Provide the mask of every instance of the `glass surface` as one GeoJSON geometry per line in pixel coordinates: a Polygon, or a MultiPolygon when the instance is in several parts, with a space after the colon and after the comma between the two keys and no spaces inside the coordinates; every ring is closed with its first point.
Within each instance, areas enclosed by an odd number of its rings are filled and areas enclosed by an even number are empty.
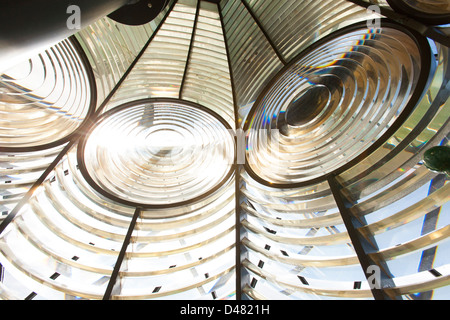
{"type": "Polygon", "coordinates": [[[177,2],[158,32],[154,37],[137,64],[130,73],[125,81],[106,106],[105,111],[127,102],[147,98],[178,98],[186,64],[194,23],[196,11],[196,1],[185,0],[177,2]]]}
{"type": "Polygon", "coordinates": [[[376,250],[369,255],[378,263],[385,261],[394,283],[392,293],[400,295],[405,299],[430,299],[438,297],[434,292],[447,292],[443,287],[448,286],[448,268],[449,260],[446,254],[450,232],[448,176],[430,170],[424,165],[423,156],[432,146],[448,145],[448,128],[449,112],[448,89],[444,84],[449,75],[448,48],[437,45],[431,74],[426,92],[402,127],[398,129],[386,143],[364,160],[340,175],[340,183],[345,186],[344,193],[354,203],[348,210],[364,224],[359,230],[367,239],[372,239],[376,245],[376,250]]]}
{"type": "Polygon", "coordinates": [[[40,151],[18,153],[8,152],[9,153],[0,152],[0,221],[4,219],[14,208],[31,187],[47,168],[62,149],[64,145],[40,151]]]}
{"type": "MultiPolygon", "coordinates": [[[[305,68],[294,68],[297,55],[324,37],[357,21],[373,22],[376,15],[348,1],[284,1],[223,0],[218,4],[201,0],[197,16],[197,0],[179,0],[156,35],[156,30],[174,1],[153,21],[143,26],[126,26],[104,18],[75,34],[93,67],[98,93],[97,107],[101,106],[150,38],[154,39],[102,112],[108,112],[94,128],[107,129],[97,136],[87,162],[104,183],[100,186],[116,193],[117,198],[161,204],[158,208],[141,210],[110,299],[236,299],[236,249],[241,250],[241,281],[244,299],[332,299],[373,299],[372,293],[327,181],[277,188],[257,182],[243,169],[236,178],[231,170],[235,149],[233,131],[235,110],[242,126],[257,98],[274,76],[286,64],[294,63],[290,78],[272,91],[276,107],[283,108],[286,125],[273,136],[260,131],[252,146],[264,149],[267,139],[285,139],[297,127],[302,128],[309,144],[306,152],[285,148],[286,162],[308,153],[307,179],[344,164],[377,139],[396,117],[413,90],[421,64],[416,44],[405,33],[389,28],[345,35],[305,61],[305,68]],[[137,114],[116,107],[135,99],[148,98],[182,98],[177,103],[136,106],[137,114]],[[325,114],[333,91],[340,91],[343,105],[352,107],[333,110],[333,120],[316,127],[310,124],[325,114]],[[189,200],[184,206],[172,206],[180,200],[189,200]],[[321,150],[321,143],[329,143],[332,148],[321,150]],[[205,110],[217,113],[223,122],[205,110]],[[236,242],[239,228],[242,241],[236,242]],[[291,86],[301,83],[299,91],[291,86]],[[311,82],[323,78],[325,83],[311,82]]],[[[22,300],[102,299],[136,208],[115,201],[93,188],[78,162],[76,142],[23,206],[16,205],[64,146],[42,151],[0,154],[0,221],[9,222],[0,236],[0,299],[22,300]],[[12,221],[4,220],[14,208],[19,209],[12,221]]],[[[446,299],[449,295],[449,178],[426,169],[421,158],[432,145],[448,145],[449,116],[449,49],[429,40],[435,56],[427,86],[411,115],[397,131],[374,152],[336,177],[349,204],[348,211],[362,226],[356,231],[375,245],[368,254],[375,264],[383,265],[392,276],[392,287],[384,290],[405,299],[446,299]]],[[[31,69],[26,66],[8,74],[12,78],[24,80],[31,69]]],[[[266,124],[278,124],[268,112],[256,120],[266,124]]],[[[264,153],[254,155],[263,165],[274,158],[264,153]]],[[[275,177],[284,182],[286,172],[300,168],[293,166],[275,177]]],[[[277,169],[268,164],[261,172],[269,174],[277,169]]],[[[386,7],[386,0],[369,1],[386,7]]],[[[18,116],[9,109],[7,119],[18,116]]],[[[80,84],[81,78],[70,78],[80,84]]]]}
{"type": "Polygon", "coordinates": [[[101,19],[79,31],[75,35],[82,46],[89,60],[95,75],[97,90],[97,107],[101,105],[113,89],[130,66],[158,26],[169,9],[174,0],[170,0],[165,9],[151,22],[140,26],[129,26],[118,23],[106,17],[101,19]]]}
{"type": "Polygon", "coordinates": [[[207,193],[217,186],[229,173],[234,160],[234,140],[230,131],[214,116],[197,108],[179,103],[150,102],[135,105],[122,109],[102,119],[91,132],[87,139],[83,155],[87,172],[102,189],[123,200],[130,201],[140,204],[170,204],[192,200],[207,193]]]}
{"type": "MultiPolygon", "coordinates": [[[[3,273],[4,277],[0,292],[1,298],[47,300],[76,299],[102,299],[135,209],[106,199],[94,191],[83,178],[76,161],[76,146],[69,152],[50,174],[48,178],[27,203],[0,237],[0,262],[4,268],[3,273]]],[[[199,203],[179,208],[143,211],[134,230],[112,299],[179,299],[196,297],[200,299],[233,299],[235,291],[234,267],[235,263],[235,184],[232,176],[220,190],[204,198],[199,203]]]]}
{"type": "Polygon", "coordinates": [[[220,18],[217,5],[207,2],[201,1],[197,23],[195,29],[190,57],[186,67],[186,76],[184,86],[181,94],[181,98],[206,106],[220,115],[234,128],[235,124],[234,116],[233,99],[230,76],[225,45],[220,18]]]}
{"type": "Polygon", "coordinates": [[[221,2],[226,38],[230,54],[230,59],[235,85],[239,116],[239,122],[243,124],[251,107],[260,93],[267,85],[269,81],[282,67],[283,63],[274,51],[268,41],[270,40],[287,64],[304,49],[326,35],[347,25],[368,19],[377,18],[375,14],[347,1],[246,1],[246,2],[266,33],[269,39],[266,38],[241,1],[230,0],[221,2]]]}
{"type": "MultiPolygon", "coordinates": [[[[222,10],[223,20],[230,61],[233,74],[233,79],[237,104],[239,109],[244,108],[249,104],[253,103],[259,93],[267,82],[276,72],[282,68],[282,64],[271,47],[264,35],[252,18],[250,14],[241,1],[235,0],[221,1],[220,5],[222,10]]],[[[241,116],[238,122],[243,122],[241,116]]]]}
{"type": "Polygon", "coordinates": [[[125,208],[118,210],[118,205],[101,206],[106,201],[93,202],[80,186],[87,188],[77,167],[73,161],[75,148],[69,152],[50,174],[47,179],[34,193],[30,200],[24,205],[15,218],[2,233],[0,239],[1,254],[0,255],[1,263],[5,268],[4,293],[2,297],[15,296],[21,299],[51,300],[72,299],[102,299],[129,224],[133,210],[125,208]]]}
{"type": "MultiPolygon", "coordinates": [[[[163,231],[143,230],[141,225],[137,226],[132,245],[128,249],[127,259],[120,273],[120,290],[114,295],[112,299],[149,299],[162,298],[177,299],[191,292],[192,296],[188,299],[200,298],[219,299],[224,298],[224,293],[218,294],[218,290],[224,291],[228,295],[235,291],[234,273],[235,257],[234,243],[235,239],[234,226],[235,222],[234,207],[230,212],[225,215],[219,210],[207,219],[204,218],[202,227],[195,227],[196,222],[185,225],[190,231],[176,233],[176,229],[170,229],[163,231]]],[[[234,200],[230,204],[234,206],[234,200]]]]}
{"type": "Polygon", "coordinates": [[[89,113],[91,101],[91,88],[94,84],[89,81],[87,72],[79,54],[70,40],[64,40],[40,54],[5,71],[0,77],[0,147],[19,148],[43,146],[61,140],[74,132],[89,113]]]}
{"type": "Polygon", "coordinates": [[[291,1],[287,0],[279,1],[266,1],[244,0],[249,4],[256,15],[263,25],[269,36],[288,62],[310,45],[320,39],[334,31],[356,22],[373,19],[376,15],[357,5],[346,1],[335,1],[331,0],[321,1],[291,1]]]}
{"type": "Polygon", "coordinates": [[[313,50],[283,72],[270,87],[247,120],[247,162],[256,175],[269,183],[284,184],[303,182],[326,174],[349,162],[369,147],[390,127],[408,102],[420,75],[420,51],[414,40],[407,34],[392,28],[368,29],[362,28],[336,36],[313,50]]]}
{"type": "Polygon", "coordinates": [[[245,230],[245,235],[242,241],[245,251],[244,269],[246,273],[245,288],[251,291],[250,296],[271,299],[328,299],[351,298],[372,299],[371,293],[339,212],[327,183],[325,182],[301,188],[277,189],[264,186],[251,179],[248,174],[242,173],[244,183],[240,191],[247,197],[241,205],[242,225],[245,230]],[[357,289],[353,288],[355,282],[361,283],[361,287],[357,289]]]}
{"type": "MultiPolygon", "coordinates": [[[[111,249],[111,243],[85,231],[83,231],[69,223],[56,213],[44,196],[33,199],[15,220],[14,224],[9,226],[8,231],[3,233],[1,239],[1,263],[25,285],[31,290],[27,293],[35,292],[45,299],[55,299],[55,293],[51,290],[41,290],[37,282],[66,296],[78,296],[90,299],[101,299],[107,282],[100,281],[103,277],[107,280],[112,270],[111,264],[115,263],[117,252],[111,249]]],[[[120,251],[120,241],[118,245],[120,251]]]]}

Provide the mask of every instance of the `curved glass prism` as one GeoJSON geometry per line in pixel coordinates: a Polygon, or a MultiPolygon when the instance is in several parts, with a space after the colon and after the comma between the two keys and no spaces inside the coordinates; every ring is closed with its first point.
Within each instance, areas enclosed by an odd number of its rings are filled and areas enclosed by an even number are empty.
{"type": "Polygon", "coordinates": [[[38,55],[5,71],[0,77],[0,109],[2,115],[0,119],[0,146],[3,150],[19,152],[29,151],[29,148],[40,150],[59,145],[69,140],[71,136],[94,110],[96,101],[96,91],[93,73],[83,51],[76,40],[69,38],[59,43],[38,55]]]}

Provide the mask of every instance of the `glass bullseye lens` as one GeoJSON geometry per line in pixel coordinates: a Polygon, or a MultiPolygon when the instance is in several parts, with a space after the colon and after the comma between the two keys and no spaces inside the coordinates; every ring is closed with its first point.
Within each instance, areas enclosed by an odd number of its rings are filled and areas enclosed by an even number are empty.
{"type": "Polygon", "coordinates": [[[106,114],[91,132],[85,143],[82,160],[85,164],[87,173],[100,188],[110,196],[119,200],[144,205],[166,205],[192,201],[216,188],[229,175],[234,159],[234,140],[231,130],[210,113],[196,107],[179,103],[149,102],[140,103],[106,114]]]}
{"type": "Polygon", "coordinates": [[[247,133],[247,163],[252,175],[267,184],[296,184],[320,177],[339,168],[359,155],[380,138],[399,116],[409,101],[422,71],[420,49],[413,37],[406,32],[389,26],[376,29],[367,29],[365,26],[342,32],[303,54],[293,63],[276,76],[267,89],[257,100],[247,120],[245,128],[247,133]]]}

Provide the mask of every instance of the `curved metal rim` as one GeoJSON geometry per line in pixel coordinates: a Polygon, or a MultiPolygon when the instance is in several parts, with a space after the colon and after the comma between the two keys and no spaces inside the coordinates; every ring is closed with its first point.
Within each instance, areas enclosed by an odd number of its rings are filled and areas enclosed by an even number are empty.
{"type": "Polygon", "coordinates": [[[92,67],[86,54],[81,45],[75,36],[70,36],[68,39],[74,47],[86,72],[90,89],[90,93],[91,97],[88,111],[85,118],[82,122],[79,127],[69,134],[64,137],[52,142],[40,145],[24,147],[6,147],[0,146],[0,151],[7,153],[23,153],[37,151],[41,151],[49,149],[65,144],[84,131],[86,127],[91,121],[95,113],[97,101],[97,90],[96,81],[92,67]]]}
{"type": "Polygon", "coordinates": [[[438,14],[434,14],[420,11],[406,4],[405,4],[403,0],[387,0],[390,7],[395,11],[412,17],[427,24],[434,25],[438,25],[450,23],[450,13],[438,14]]]}
{"type": "MultiPolygon", "coordinates": [[[[333,176],[338,175],[349,169],[366,158],[388,140],[402,125],[407,119],[415,107],[422,95],[428,81],[431,68],[431,50],[427,40],[416,31],[388,19],[381,19],[381,27],[390,27],[408,34],[416,43],[419,49],[421,58],[421,71],[416,86],[412,95],[404,109],[389,129],[374,143],[352,160],[346,163],[334,170],[321,176],[312,179],[294,183],[272,183],[261,178],[254,172],[249,163],[246,152],[244,167],[252,179],[265,186],[280,189],[287,189],[307,186],[325,181],[331,175],[333,176]]],[[[367,28],[367,21],[362,21],[345,27],[330,34],[319,40],[304,50],[283,67],[269,82],[256,99],[247,117],[243,129],[245,133],[249,130],[249,121],[253,116],[261,102],[274,83],[280,79],[288,69],[296,63],[302,58],[323,44],[337,37],[356,30],[367,28]]]]}
{"type": "MultiPolygon", "coordinates": [[[[230,169],[224,178],[219,182],[214,187],[200,195],[189,200],[165,204],[153,204],[141,203],[125,200],[103,189],[93,180],[86,167],[84,158],[85,148],[87,140],[94,129],[103,121],[112,115],[122,110],[138,105],[154,103],[174,103],[188,106],[196,108],[209,114],[219,121],[230,133],[231,137],[235,144],[235,140],[231,133],[233,130],[229,124],[219,115],[213,111],[203,106],[190,101],[172,98],[149,98],[131,101],[113,108],[102,114],[98,117],[96,122],[82,138],[79,143],[77,150],[77,160],[80,172],[90,186],[96,191],[109,199],[121,204],[131,207],[138,207],[144,209],[156,209],[173,208],[192,204],[207,198],[210,195],[214,193],[227,183],[234,173],[234,165],[230,165],[230,169]]],[[[236,145],[234,145],[234,162],[236,162],[236,145]]]]}

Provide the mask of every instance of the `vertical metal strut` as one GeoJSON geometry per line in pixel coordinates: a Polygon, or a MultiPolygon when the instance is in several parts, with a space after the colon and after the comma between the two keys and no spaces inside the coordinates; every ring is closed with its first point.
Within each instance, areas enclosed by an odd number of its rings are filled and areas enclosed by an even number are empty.
{"type": "Polygon", "coordinates": [[[360,217],[356,218],[348,209],[354,204],[346,198],[341,191],[342,188],[335,176],[329,175],[327,179],[335,201],[337,205],[351,241],[361,266],[371,289],[374,299],[379,300],[397,300],[402,298],[393,295],[391,291],[384,290],[395,286],[394,285],[393,280],[385,261],[375,261],[368,255],[379,251],[374,238],[373,237],[367,238],[363,237],[357,229],[366,224],[365,217],[360,217]],[[379,271],[380,269],[379,279],[375,279],[375,284],[373,276],[375,266],[379,271]],[[376,283],[378,281],[381,283],[376,283]]]}
{"type": "Polygon", "coordinates": [[[268,42],[283,65],[287,65],[287,62],[272,40],[262,24],[251,8],[247,3],[245,0],[241,0],[242,4],[244,5],[251,16],[256,23],[268,42]]]}
{"type": "Polygon", "coordinates": [[[111,296],[112,296],[112,292],[116,284],[121,266],[123,262],[127,249],[131,241],[131,237],[136,225],[137,220],[141,213],[141,208],[136,208],[128,229],[127,233],[124,239],[121,250],[119,254],[116,262],[103,298],[103,300],[110,300],[111,296]]]}
{"type": "Polygon", "coordinates": [[[240,125],[237,101],[232,66],[231,64],[228,43],[226,36],[224,21],[222,12],[219,3],[217,3],[218,12],[219,12],[222,30],[227,57],[228,66],[230,77],[233,100],[235,123],[235,133],[236,149],[234,162],[235,174],[235,230],[236,234],[235,239],[235,259],[236,267],[235,265],[236,279],[236,300],[242,300],[242,288],[241,265],[241,233],[240,210],[240,174],[241,166],[238,162],[238,155],[240,143],[242,142],[239,138],[239,130],[241,129],[240,125]]]}

